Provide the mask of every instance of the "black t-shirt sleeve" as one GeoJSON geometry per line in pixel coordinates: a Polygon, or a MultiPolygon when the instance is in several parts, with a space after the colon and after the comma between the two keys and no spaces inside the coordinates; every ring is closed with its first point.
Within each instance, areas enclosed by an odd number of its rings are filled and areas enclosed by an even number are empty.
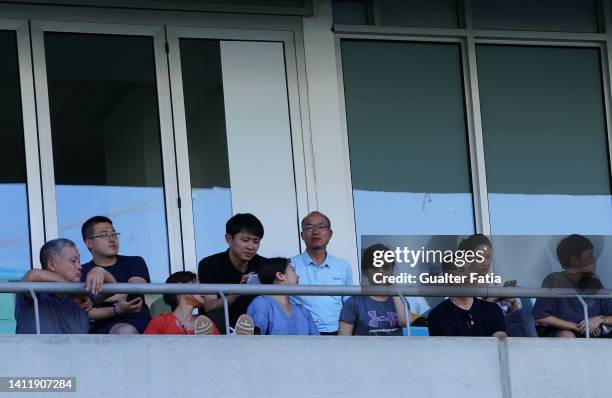
{"type": "Polygon", "coordinates": [[[132,263],[129,267],[128,278],[127,276],[128,281],[133,276],[141,277],[150,283],[150,277],[147,265],[142,257],[134,257],[132,263]]]}
{"type": "Polygon", "coordinates": [[[215,268],[212,262],[211,262],[206,258],[200,261],[198,268],[198,278],[201,283],[219,283],[217,272],[215,272],[215,268]]]}
{"type": "Polygon", "coordinates": [[[439,307],[435,307],[429,314],[428,319],[428,330],[430,336],[455,336],[455,332],[453,330],[449,321],[448,317],[443,314],[439,307]]]}
{"type": "Polygon", "coordinates": [[[491,321],[490,328],[491,335],[496,332],[507,332],[506,327],[504,315],[501,309],[497,304],[491,303],[486,302],[488,309],[487,308],[488,317],[491,321]]]}
{"type": "Polygon", "coordinates": [[[81,282],[85,282],[87,276],[92,267],[91,263],[87,263],[83,265],[82,266],[81,278],[81,282]]]}

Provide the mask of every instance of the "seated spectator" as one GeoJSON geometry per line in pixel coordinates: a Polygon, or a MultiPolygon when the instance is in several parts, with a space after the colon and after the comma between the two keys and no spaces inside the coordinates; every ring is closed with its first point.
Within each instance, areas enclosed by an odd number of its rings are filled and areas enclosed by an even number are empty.
{"type": "MultiPolygon", "coordinates": [[[[355,296],[349,298],[343,305],[339,319],[339,335],[348,336],[352,335],[369,336],[402,336],[402,328],[406,326],[406,314],[404,301],[399,296],[355,296]]],[[[380,250],[388,252],[389,248],[383,245],[373,245],[366,249],[362,257],[362,272],[368,279],[370,285],[376,285],[374,274],[381,273],[386,276],[394,275],[395,262],[385,262],[381,268],[374,266],[374,252],[380,250]]]]}
{"type": "MultiPolygon", "coordinates": [[[[91,309],[93,304],[91,296],[41,292],[36,294],[39,310],[40,332],[44,334],[87,334],[89,330],[87,311],[91,309]]],[[[44,244],[40,251],[40,261],[42,269],[32,269],[22,278],[22,282],[81,282],[81,273],[80,254],[74,243],[67,239],[55,239],[44,244]]],[[[16,334],[29,334],[36,333],[34,302],[33,298],[27,293],[17,293],[15,305],[16,334]]],[[[85,287],[93,294],[99,294],[102,283],[114,283],[115,280],[111,274],[101,268],[91,271],[85,280],[85,287]]]]}
{"type": "MultiPolygon", "coordinates": [[[[428,317],[429,336],[482,336],[507,337],[504,315],[500,307],[496,304],[474,297],[449,297],[431,310],[428,317]]],[[[443,266],[444,272],[458,276],[466,276],[473,271],[469,265],[461,266],[446,262],[443,266]]],[[[464,245],[460,245],[458,249],[463,250],[464,245]]]]}
{"type": "MultiPolygon", "coordinates": [[[[320,335],[310,313],[303,305],[292,303],[286,295],[263,295],[254,299],[248,308],[247,313],[253,320],[256,334],[267,335],[320,335]]],[[[298,285],[299,279],[294,268],[287,258],[272,258],[263,262],[258,273],[260,284],[291,285],[298,285]]]]}
{"type": "MultiPolygon", "coordinates": [[[[265,258],[257,255],[261,240],[264,235],[264,228],[260,221],[252,214],[247,213],[243,214],[236,214],[227,221],[225,239],[228,245],[228,250],[207,257],[201,260],[198,267],[198,278],[201,283],[214,284],[240,284],[247,283],[248,278],[259,271],[259,267],[265,258]]],[[[252,324],[247,323],[238,325],[238,318],[245,313],[254,296],[246,295],[227,295],[228,306],[229,325],[241,330],[252,328],[252,324]]],[[[218,325],[225,330],[224,302],[218,295],[205,295],[204,312],[218,325]]]]}
{"type": "MultiPolygon", "coordinates": [[[[333,234],[329,218],[321,212],[314,211],[305,216],[301,223],[302,228],[301,237],[305,243],[307,249],[302,253],[291,258],[291,262],[304,285],[352,285],[352,272],[350,264],[345,260],[331,255],[326,249],[333,234]]],[[[343,302],[346,298],[339,296],[292,296],[291,300],[305,306],[311,313],[319,331],[323,335],[338,335],[338,321],[343,302]]]]}
{"type": "MultiPolygon", "coordinates": [[[[206,316],[201,315],[196,318],[193,314],[194,309],[204,305],[204,298],[200,295],[186,295],[164,294],[163,297],[164,302],[171,307],[172,312],[160,314],[152,319],[145,330],[143,334],[163,334],[206,335],[220,335],[219,331],[215,324],[206,316]]],[[[197,276],[193,272],[185,271],[181,271],[172,274],[166,281],[167,284],[176,283],[198,283],[197,276]]]]}
{"type": "MultiPolygon", "coordinates": [[[[537,337],[534,320],[531,312],[523,309],[521,300],[517,298],[505,298],[489,297],[484,300],[495,303],[503,310],[507,332],[510,337],[537,337]]],[[[465,251],[482,252],[483,261],[479,261],[475,258],[473,262],[468,262],[465,266],[469,271],[477,274],[483,276],[491,272],[492,246],[490,239],[486,236],[482,234],[474,234],[463,240],[459,245],[459,250],[465,251]]],[[[516,286],[516,281],[509,281],[503,286],[516,286]]]]}
{"type": "MultiPolygon", "coordinates": [[[[609,337],[605,329],[612,324],[612,305],[608,299],[585,299],[588,307],[588,323],[585,323],[583,307],[577,298],[538,298],[533,309],[533,315],[539,325],[538,332],[540,336],[549,337],[585,337],[587,329],[591,337],[609,337]]],[[[593,245],[589,239],[581,235],[574,234],[566,237],[560,241],[556,249],[556,253],[563,270],[562,272],[554,272],[545,277],[542,283],[542,288],[568,288],[575,289],[577,293],[593,293],[604,288],[596,273],[596,259],[593,253],[593,245]]]]}
{"type": "MultiPolygon", "coordinates": [[[[114,228],[111,220],[102,216],[96,216],[87,220],[82,226],[82,237],[93,258],[90,262],[83,265],[83,272],[82,279],[86,278],[91,271],[101,268],[112,274],[118,283],[150,283],[148,268],[143,258],[135,256],[125,256],[119,255],[119,234],[114,228]]],[[[89,318],[94,320],[92,331],[99,334],[134,334],[143,333],[151,318],[149,310],[145,303],[143,295],[134,295],[118,294],[109,298],[89,311],[89,318]]]]}

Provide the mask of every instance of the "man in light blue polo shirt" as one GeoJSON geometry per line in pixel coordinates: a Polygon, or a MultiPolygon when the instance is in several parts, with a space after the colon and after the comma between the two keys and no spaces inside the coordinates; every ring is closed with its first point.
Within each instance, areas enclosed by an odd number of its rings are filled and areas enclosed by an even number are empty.
{"type": "MultiPolygon", "coordinates": [[[[329,218],[322,213],[314,210],[303,219],[301,225],[302,229],[301,236],[306,245],[306,250],[301,254],[291,258],[291,262],[300,279],[300,285],[352,285],[352,272],[350,264],[345,260],[330,255],[326,249],[333,233],[329,218]]],[[[343,298],[339,296],[293,296],[292,301],[304,305],[310,312],[321,335],[337,335],[339,315],[343,304],[343,298]]]]}

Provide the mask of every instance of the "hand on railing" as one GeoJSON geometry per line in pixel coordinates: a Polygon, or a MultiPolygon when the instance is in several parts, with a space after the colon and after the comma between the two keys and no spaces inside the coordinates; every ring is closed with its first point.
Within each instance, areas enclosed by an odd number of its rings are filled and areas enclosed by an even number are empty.
{"type": "Polygon", "coordinates": [[[93,294],[96,295],[100,293],[104,283],[116,283],[115,279],[110,273],[100,266],[95,266],[97,267],[93,267],[87,275],[84,287],[93,294]]]}

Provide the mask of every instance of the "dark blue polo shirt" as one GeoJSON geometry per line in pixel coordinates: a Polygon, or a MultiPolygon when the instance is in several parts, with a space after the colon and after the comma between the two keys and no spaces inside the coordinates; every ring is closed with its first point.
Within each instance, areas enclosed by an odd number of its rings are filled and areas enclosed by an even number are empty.
{"type": "MultiPolygon", "coordinates": [[[[41,334],[88,334],[89,330],[88,317],[86,312],[75,303],[73,295],[66,295],[60,298],[53,293],[37,293],[38,302],[41,334]]],[[[17,293],[15,305],[16,331],[17,334],[36,334],[36,329],[34,303],[33,299],[27,294],[17,293]]]]}

